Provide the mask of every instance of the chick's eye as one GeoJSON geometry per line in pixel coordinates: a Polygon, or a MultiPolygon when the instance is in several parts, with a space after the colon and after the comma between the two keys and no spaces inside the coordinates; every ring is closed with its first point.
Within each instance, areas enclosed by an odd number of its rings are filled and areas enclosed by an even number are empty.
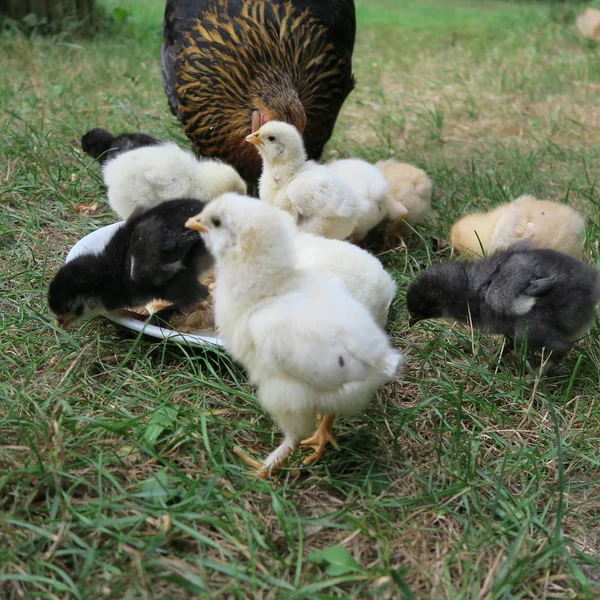
{"type": "Polygon", "coordinates": [[[213,217],[211,220],[212,224],[217,228],[221,226],[221,220],[217,217],[213,217]]]}
{"type": "Polygon", "coordinates": [[[275,141],[275,136],[270,135],[267,139],[270,141],[275,141]]]}

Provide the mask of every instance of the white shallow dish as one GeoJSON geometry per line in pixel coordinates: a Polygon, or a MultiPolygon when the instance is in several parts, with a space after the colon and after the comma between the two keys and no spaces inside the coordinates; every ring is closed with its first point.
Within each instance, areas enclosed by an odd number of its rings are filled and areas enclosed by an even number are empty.
{"type": "MultiPolygon", "coordinates": [[[[154,325],[147,324],[142,321],[111,312],[104,315],[110,320],[131,330],[156,338],[198,346],[213,345],[220,346],[224,345],[221,339],[210,334],[204,335],[185,333],[180,333],[174,330],[162,328],[154,325]]],[[[119,222],[104,227],[89,234],[76,243],[69,252],[65,260],[68,262],[81,255],[89,253],[99,253],[104,247],[116,230],[121,226],[123,222],[119,222]]]]}

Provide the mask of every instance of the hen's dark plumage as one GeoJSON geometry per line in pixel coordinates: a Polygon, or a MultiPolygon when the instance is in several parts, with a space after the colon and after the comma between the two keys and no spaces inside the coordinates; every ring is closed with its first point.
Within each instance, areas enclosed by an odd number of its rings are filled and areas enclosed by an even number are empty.
{"type": "Polygon", "coordinates": [[[171,301],[174,305],[159,312],[158,316],[167,319],[176,311],[192,307],[207,295],[207,289],[199,283],[202,275],[212,268],[213,260],[206,248],[200,234],[185,227],[186,220],[200,212],[206,204],[199,200],[173,200],[161,204],[145,212],[136,212],[117,230],[101,253],[80,256],[65,264],[57,273],[50,285],[48,299],[51,310],[55,313],[59,322],[65,325],[96,314],[141,306],[156,298],[171,301]]]}
{"type": "Polygon", "coordinates": [[[600,274],[596,269],[568,255],[552,250],[537,248],[523,241],[473,264],[457,262],[435,265],[429,268],[410,285],[407,294],[407,302],[412,321],[447,317],[468,322],[488,333],[502,334],[520,344],[526,338],[530,348],[552,350],[554,362],[563,357],[578,338],[585,334],[593,322],[595,314],[595,305],[600,298],[600,274]]]}
{"type": "Polygon", "coordinates": [[[181,121],[197,152],[204,156],[217,157],[233,165],[249,183],[256,183],[261,171],[260,159],[252,147],[244,141],[246,136],[267,120],[286,121],[296,126],[303,134],[309,159],[318,159],[331,135],[341,106],[354,85],[351,62],[356,29],[354,0],[183,0],[167,0],[162,55],[163,78],[172,111],[181,121]]]}
{"type": "Polygon", "coordinates": [[[142,147],[161,144],[160,140],[148,134],[140,133],[126,133],[114,136],[107,130],[100,128],[96,128],[89,131],[82,137],[81,142],[82,150],[95,159],[101,164],[123,152],[142,147]]]}

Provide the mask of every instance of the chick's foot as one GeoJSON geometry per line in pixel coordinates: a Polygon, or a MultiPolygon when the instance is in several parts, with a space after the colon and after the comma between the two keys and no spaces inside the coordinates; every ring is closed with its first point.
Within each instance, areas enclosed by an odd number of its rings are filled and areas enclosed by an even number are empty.
{"type": "Polygon", "coordinates": [[[403,221],[399,220],[391,224],[386,230],[384,236],[384,247],[387,249],[395,249],[406,250],[407,248],[404,239],[405,230],[403,221]]]}
{"type": "Polygon", "coordinates": [[[321,418],[318,429],[313,436],[301,441],[300,444],[302,448],[313,448],[315,452],[303,461],[304,465],[309,465],[321,458],[328,443],[337,448],[339,447],[333,433],[333,427],[336,417],[335,415],[326,415],[321,418]]]}
{"type": "Polygon", "coordinates": [[[285,463],[289,455],[297,444],[295,442],[286,438],[278,448],[271,453],[262,463],[248,455],[239,448],[234,448],[233,452],[247,464],[255,470],[250,472],[257,478],[266,479],[270,477],[273,471],[275,471],[285,463]]]}

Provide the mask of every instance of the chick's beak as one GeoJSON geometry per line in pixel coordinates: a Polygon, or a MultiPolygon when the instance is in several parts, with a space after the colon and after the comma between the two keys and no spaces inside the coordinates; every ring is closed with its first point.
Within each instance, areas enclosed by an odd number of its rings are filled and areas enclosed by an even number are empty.
{"type": "Polygon", "coordinates": [[[264,141],[260,138],[260,134],[258,133],[252,133],[245,138],[246,142],[250,143],[256,146],[264,146],[264,141]]]}
{"type": "Polygon", "coordinates": [[[201,220],[200,215],[195,216],[190,218],[186,221],[185,226],[187,228],[198,231],[202,233],[206,233],[210,230],[203,224],[201,220]]]}

